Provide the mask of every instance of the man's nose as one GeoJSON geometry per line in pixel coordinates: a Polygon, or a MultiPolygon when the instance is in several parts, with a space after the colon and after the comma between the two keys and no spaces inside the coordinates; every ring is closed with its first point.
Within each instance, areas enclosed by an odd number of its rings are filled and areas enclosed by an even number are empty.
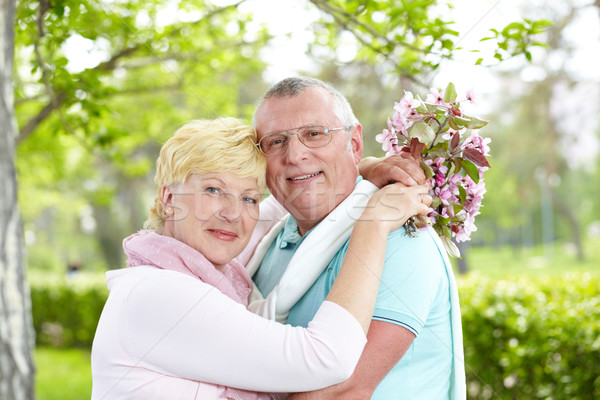
{"type": "Polygon", "coordinates": [[[291,161],[295,161],[307,158],[310,149],[300,141],[298,135],[291,135],[289,138],[287,151],[286,152],[286,157],[291,161]]]}

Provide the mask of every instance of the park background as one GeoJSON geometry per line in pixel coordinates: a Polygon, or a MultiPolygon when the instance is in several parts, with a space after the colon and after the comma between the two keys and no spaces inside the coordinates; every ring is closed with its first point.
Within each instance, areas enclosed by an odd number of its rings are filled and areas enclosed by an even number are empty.
{"type": "Polygon", "coordinates": [[[256,101],[271,84],[285,76],[303,74],[329,82],[347,96],[364,128],[365,155],[384,155],[375,139],[406,89],[425,97],[430,87],[442,88],[452,80],[460,95],[473,88],[477,101],[471,113],[491,121],[479,134],[491,138],[491,168],[485,175],[487,190],[471,241],[460,247],[465,257],[456,265],[463,315],[469,399],[600,399],[600,195],[600,4],[596,1],[378,1],[165,1],[109,0],[88,2],[23,0],[17,3],[13,83],[19,132],[16,155],[19,208],[23,219],[27,279],[31,287],[33,322],[36,333],[36,396],[40,399],[88,399],[91,387],[89,351],[99,313],[107,295],[103,272],[124,266],[121,239],[140,229],[155,193],[152,167],[162,143],[186,120],[230,115],[250,122],[256,101]]]}

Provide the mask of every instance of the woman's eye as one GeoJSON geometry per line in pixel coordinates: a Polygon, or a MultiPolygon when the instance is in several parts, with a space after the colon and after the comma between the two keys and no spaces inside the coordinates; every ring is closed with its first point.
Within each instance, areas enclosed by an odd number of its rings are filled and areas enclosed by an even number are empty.
{"type": "Polygon", "coordinates": [[[206,187],[205,190],[207,193],[214,194],[219,194],[220,192],[221,191],[217,188],[213,187],[206,187]]]}
{"type": "Polygon", "coordinates": [[[248,197],[244,197],[243,196],[242,201],[251,204],[256,204],[259,202],[254,198],[248,197]]]}

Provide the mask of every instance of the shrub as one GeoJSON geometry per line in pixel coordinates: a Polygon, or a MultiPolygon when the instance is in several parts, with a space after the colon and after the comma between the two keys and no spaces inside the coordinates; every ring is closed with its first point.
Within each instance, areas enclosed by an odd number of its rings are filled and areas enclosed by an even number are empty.
{"type": "Polygon", "coordinates": [[[521,277],[514,281],[491,280],[476,274],[459,280],[464,337],[465,355],[469,399],[554,399],[585,400],[600,397],[600,307],[600,280],[588,273],[573,273],[559,277],[530,279],[521,277]]]}
{"type": "Polygon", "coordinates": [[[108,295],[108,291],[104,278],[104,274],[92,274],[78,273],[73,275],[59,276],[52,274],[30,274],[29,279],[31,291],[33,322],[36,333],[36,344],[63,347],[81,346],[90,348],[100,315],[108,295]]]}

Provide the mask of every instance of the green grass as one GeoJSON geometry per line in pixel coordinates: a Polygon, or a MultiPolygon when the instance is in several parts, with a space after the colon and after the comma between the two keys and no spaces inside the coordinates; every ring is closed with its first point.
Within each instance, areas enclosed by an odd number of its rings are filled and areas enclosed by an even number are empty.
{"type": "Polygon", "coordinates": [[[35,386],[36,396],[37,400],[73,400],[90,399],[92,382],[91,381],[90,350],[86,349],[62,349],[46,347],[37,347],[35,353],[35,359],[37,370],[35,386]]]}
{"type": "Polygon", "coordinates": [[[600,238],[587,239],[584,248],[585,259],[581,262],[577,261],[574,249],[570,246],[558,243],[551,247],[545,248],[541,246],[517,249],[509,247],[494,248],[490,247],[473,247],[468,250],[467,259],[468,266],[470,270],[479,272],[483,275],[493,278],[510,280],[520,276],[538,277],[547,276],[556,276],[573,271],[588,272],[600,276],[600,238]]]}

